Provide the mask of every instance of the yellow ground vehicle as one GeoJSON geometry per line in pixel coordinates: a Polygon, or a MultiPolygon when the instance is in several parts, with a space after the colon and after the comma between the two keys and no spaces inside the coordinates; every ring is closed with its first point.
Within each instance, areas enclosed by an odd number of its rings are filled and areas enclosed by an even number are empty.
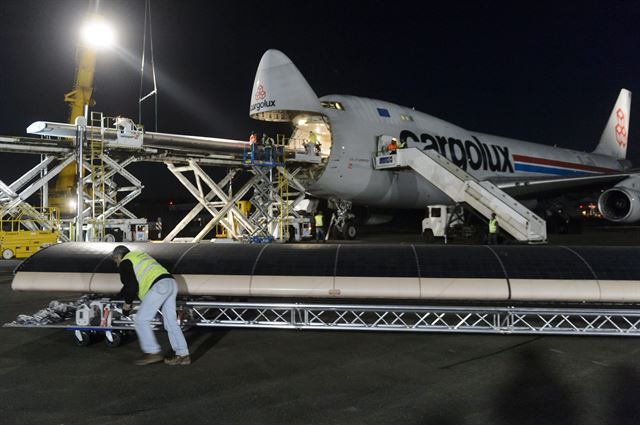
{"type": "Polygon", "coordinates": [[[52,208],[45,208],[42,212],[49,217],[49,222],[38,226],[29,216],[27,212],[23,212],[14,218],[0,220],[0,252],[3,259],[20,258],[24,258],[28,257],[39,250],[49,245],[57,243],[59,235],[59,215],[57,210],[52,208]]]}
{"type": "MultiPolygon", "coordinates": [[[[246,200],[241,200],[236,203],[236,205],[241,212],[243,214],[248,217],[252,206],[250,201],[246,200]]],[[[216,233],[215,238],[226,238],[228,235],[227,230],[220,223],[216,227],[216,233]]],[[[238,227],[236,223],[233,223],[237,231],[238,227]]]]}

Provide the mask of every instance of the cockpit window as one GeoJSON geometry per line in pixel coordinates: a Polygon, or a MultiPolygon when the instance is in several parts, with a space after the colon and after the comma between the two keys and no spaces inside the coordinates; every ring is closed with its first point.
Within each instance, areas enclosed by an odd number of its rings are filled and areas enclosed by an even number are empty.
{"type": "Polygon", "coordinates": [[[344,109],[343,105],[339,102],[327,101],[322,101],[321,103],[322,107],[329,109],[331,109],[344,110],[344,109]]]}

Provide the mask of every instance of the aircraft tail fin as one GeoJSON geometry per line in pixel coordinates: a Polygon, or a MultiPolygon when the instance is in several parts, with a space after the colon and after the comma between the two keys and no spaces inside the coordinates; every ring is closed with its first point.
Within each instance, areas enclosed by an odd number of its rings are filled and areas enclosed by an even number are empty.
{"type": "Polygon", "coordinates": [[[610,156],[619,159],[625,159],[626,155],[629,130],[629,123],[632,92],[622,88],[597,146],[593,153],[610,156]]]}

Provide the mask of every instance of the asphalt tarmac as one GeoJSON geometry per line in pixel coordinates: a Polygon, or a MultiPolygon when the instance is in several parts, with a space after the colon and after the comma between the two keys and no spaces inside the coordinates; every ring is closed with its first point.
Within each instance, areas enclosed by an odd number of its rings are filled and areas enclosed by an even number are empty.
{"type": "MultiPolygon", "coordinates": [[[[336,331],[242,330],[192,330],[186,333],[194,362],[189,366],[172,367],[161,364],[139,367],[130,363],[140,355],[136,338],[119,348],[109,348],[100,342],[88,347],[75,347],[69,331],[0,328],[0,424],[401,424],[637,424],[640,417],[640,339],[617,337],[552,337],[336,331]]],[[[0,321],[9,322],[21,313],[33,313],[61,295],[54,293],[15,293],[10,290],[11,273],[16,262],[0,264],[0,321]]],[[[162,345],[169,348],[164,332],[159,334],[162,345]]]]}

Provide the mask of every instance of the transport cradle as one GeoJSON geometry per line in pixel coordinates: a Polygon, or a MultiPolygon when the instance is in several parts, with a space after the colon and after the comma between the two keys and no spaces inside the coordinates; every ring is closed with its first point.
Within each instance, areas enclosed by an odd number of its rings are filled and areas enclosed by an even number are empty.
{"type": "MultiPolygon", "coordinates": [[[[130,249],[146,251],[168,268],[177,280],[179,288],[179,319],[183,327],[240,327],[297,329],[412,331],[517,334],[640,335],[640,247],[488,246],[366,245],[308,245],[180,244],[149,244],[128,244],[130,249]]],[[[100,243],[68,243],[47,248],[21,263],[12,282],[13,290],[91,294],[71,303],[59,322],[15,321],[6,327],[60,328],[72,330],[77,344],[89,343],[91,334],[105,333],[107,344],[118,345],[122,335],[133,330],[132,317],[121,317],[120,302],[113,298],[121,287],[117,270],[109,255],[116,244],[100,243]]],[[[154,325],[161,328],[159,316],[154,325]]]]}
{"type": "MultiPolygon", "coordinates": [[[[606,306],[581,307],[573,306],[568,307],[466,306],[351,304],[262,303],[207,301],[179,301],[179,322],[183,328],[202,327],[336,330],[471,333],[500,334],[569,335],[622,336],[640,336],[640,311],[639,307],[614,309],[606,306]]],[[[87,346],[103,335],[107,347],[118,347],[129,334],[134,333],[133,316],[120,318],[120,301],[98,298],[92,301],[96,307],[96,321],[78,323],[77,315],[57,323],[7,323],[3,327],[16,328],[62,329],[72,331],[73,342],[79,346],[87,346]],[[103,320],[105,310],[107,319],[103,320]]],[[[163,328],[159,315],[153,323],[155,330],[163,328]]]]}

